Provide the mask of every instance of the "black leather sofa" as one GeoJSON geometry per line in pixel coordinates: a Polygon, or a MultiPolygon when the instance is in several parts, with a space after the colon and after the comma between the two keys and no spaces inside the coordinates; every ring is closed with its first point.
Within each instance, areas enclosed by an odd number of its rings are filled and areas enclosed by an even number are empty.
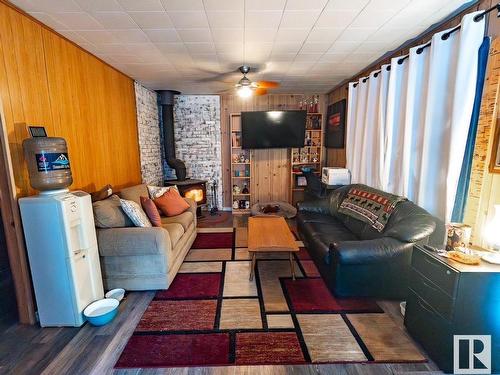
{"type": "Polygon", "coordinates": [[[444,224],[423,209],[409,201],[401,202],[397,205],[383,231],[379,232],[369,224],[338,212],[338,208],[352,186],[363,187],[363,185],[347,185],[333,191],[328,197],[299,203],[299,210],[297,216],[297,223],[299,234],[324,279],[333,293],[340,297],[361,296],[396,299],[405,298],[407,292],[412,250],[415,243],[442,243],[444,238],[444,224]]]}

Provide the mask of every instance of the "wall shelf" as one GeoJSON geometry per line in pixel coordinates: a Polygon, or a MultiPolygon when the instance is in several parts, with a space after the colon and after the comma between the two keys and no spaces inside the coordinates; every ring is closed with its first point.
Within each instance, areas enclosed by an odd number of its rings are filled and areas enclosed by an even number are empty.
{"type": "MultiPolygon", "coordinates": [[[[231,204],[233,206],[235,201],[248,201],[251,207],[252,199],[251,191],[248,193],[235,193],[233,188],[235,185],[239,187],[241,191],[246,184],[247,189],[251,189],[252,167],[252,152],[249,150],[243,150],[241,146],[241,113],[230,114],[231,152],[231,204]],[[233,160],[239,160],[234,157],[236,156],[240,157],[243,153],[243,160],[248,160],[248,162],[233,162],[233,160]],[[235,174],[237,170],[241,174],[246,174],[243,176],[236,176],[235,174]]],[[[232,210],[234,214],[250,214],[250,209],[235,208],[233,207],[232,210]]]]}
{"type": "Polygon", "coordinates": [[[290,191],[289,196],[290,202],[293,206],[299,201],[303,199],[305,187],[298,186],[298,180],[304,172],[295,170],[303,166],[310,166],[314,173],[317,175],[321,175],[321,168],[323,161],[324,134],[323,133],[323,115],[320,113],[307,113],[305,134],[306,136],[306,141],[313,143],[300,148],[292,148],[290,151],[291,164],[290,165],[290,191]],[[306,162],[293,160],[302,160],[306,157],[310,161],[306,162]],[[313,158],[317,158],[317,161],[312,161],[313,158]]]}

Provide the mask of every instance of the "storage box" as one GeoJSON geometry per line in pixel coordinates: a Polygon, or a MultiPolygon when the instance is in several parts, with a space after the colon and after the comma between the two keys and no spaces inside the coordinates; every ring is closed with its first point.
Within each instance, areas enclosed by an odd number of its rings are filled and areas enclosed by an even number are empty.
{"type": "Polygon", "coordinates": [[[351,175],[349,170],[345,168],[329,167],[322,167],[322,182],[327,185],[349,185],[351,181],[351,175]]]}

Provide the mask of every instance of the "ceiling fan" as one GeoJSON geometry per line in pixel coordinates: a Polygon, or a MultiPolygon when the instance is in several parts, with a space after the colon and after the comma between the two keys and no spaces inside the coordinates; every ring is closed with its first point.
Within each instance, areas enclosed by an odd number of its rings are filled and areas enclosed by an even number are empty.
{"type": "Polygon", "coordinates": [[[254,95],[258,96],[267,94],[267,90],[279,87],[280,83],[273,81],[252,81],[246,76],[252,68],[246,65],[242,65],[237,69],[244,75],[235,85],[236,91],[239,96],[245,98],[254,95]]]}

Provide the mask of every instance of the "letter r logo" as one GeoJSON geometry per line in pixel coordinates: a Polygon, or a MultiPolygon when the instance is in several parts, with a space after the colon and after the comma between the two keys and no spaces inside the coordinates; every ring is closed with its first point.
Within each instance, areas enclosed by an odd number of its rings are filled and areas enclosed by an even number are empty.
{"type": "Polygon", "coordinates": [[[455,374],[491,374],[491,335],[454,335],[454,341],[453,350],[454,362],[453,360],[455,374]]]}

